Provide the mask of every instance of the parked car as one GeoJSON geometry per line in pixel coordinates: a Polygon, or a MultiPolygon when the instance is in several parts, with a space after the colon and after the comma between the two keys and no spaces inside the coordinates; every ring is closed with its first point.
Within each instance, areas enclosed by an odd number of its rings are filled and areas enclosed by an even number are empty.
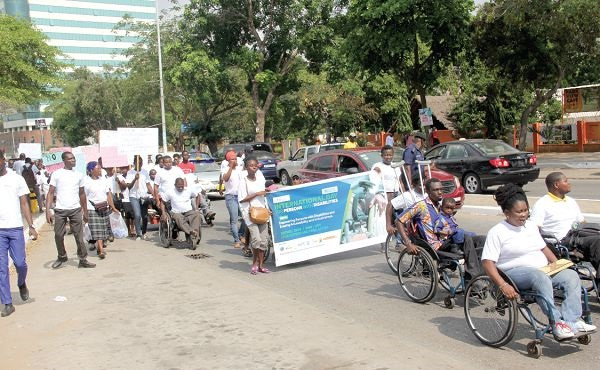
{"type": "MultiPolygon", "coordinates": [[[[315,155],[305,163],[302,169],[299,170],[300,175],[312,181],[316,181],[326,179],[362,172],[369,171],[375,163],[381,161],[380,148],[360,148],[352,150],[336,150],[323,152],[315,155]]],[[[451,197],[455,199],[458,207],[462,207],[464,200],[465,191],[456,177],[447,172],[437,169],[431,168],[432,177],[439,178],[443,185],[444,197],[451,197]]]]}
{"type": "Polygon", "coordinates": [[[259,164],[259,168],[264,175],[265,179],[270,180],[277,182],[279,181],[277,171],[277,166],[279,159],[276,158],[272,152],[257,150],[253,151],[253,155],[257,157],[259,164]]]}
{"type": "Polygon", "coordinates": [[[330,144],[313,145],[302,147],[296,150],[296,152],[291,156],[289,160],[285,160],[278,163],[277,168],[278,174],[282,184],[285,185],[292,185],[292,177],[299,174],[299,171],[309,158],[320,152],[329,150],[342,149],[344,144],[342,143],[328,143],[330,144]]]}
{"type": "Polygon", "coordinates": [[[437,145],[425,153],[425,158],[435,161],[435,166],[456,176],[460,179],[467,193],[480,193],[489,186],[500,185],[508,183],[515,183],[521,186],[538,178],[540,170],[537,166],[537,156],[530,152],[522,152],[499,140],[485,139],[472,139],[470,140],[461,140],[448,142],[437,145]]]}
{"type": "Polygon", "coordinates": [[[243,152],[246,146],[251,146],[254,151],[262,151],[274,153],[272,147],[270,143],[262,142],[251,142],[249,143],[238,143],[228,144],[217,150],[213,155],[217,163],[219,163],[224,160],[226,152],[230,150],[233,150],[237,152],[243,152]]]}
{"type": "Polygon", "coordinates": [[[199,186],[209,194],[214,196],[218,195],[218,187],[220,175],[220,165],[213,162],[195,162],[195,173],[187,175],[188,186],[192,186],[193,189],[199,186]]]}
{"type": "Polygon", "coordinates": [[[190,152],[190,161],[194,163],[208,163],[215,162],[215,158],[208,153],[206,152],[190,152]]]}

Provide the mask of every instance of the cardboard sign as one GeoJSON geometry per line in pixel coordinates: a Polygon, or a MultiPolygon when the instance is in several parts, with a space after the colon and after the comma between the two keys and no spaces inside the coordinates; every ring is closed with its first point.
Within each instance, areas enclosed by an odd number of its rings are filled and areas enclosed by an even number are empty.
{"type": "Polygon", "coordinates": [[[107,168],[108,167],[117,167],[128,166],[129,162],[127,156],[123,154],[119,153],[118,147],[113,146],[111,147],[100,147],[100,156],[102,157],[103,167],[107,168]]]}
{"type": "Polygon", "coordinates": [[[72,148],[70,147],[59,147],[57,148],[53,148],[49,149],[50,154],[51,153],[68,152],[72,152],[72,148]]]}
{"type": "Polygon", "coordinates": [[[18,151],[19,153],[23,153],[29,158],[33,160],[36,160],[42,158],[41,144],[37,143],[20,143],[19,146],[18,151]]]}
{"type": "Polygon", "coordinates": [[[61,156],[62,156],[62,152],[53,152],[49,153],[46,153],[42,155],[42,161],[43,163],[46,167],[58,164],[62,164],[63,162],[61,156]]]}

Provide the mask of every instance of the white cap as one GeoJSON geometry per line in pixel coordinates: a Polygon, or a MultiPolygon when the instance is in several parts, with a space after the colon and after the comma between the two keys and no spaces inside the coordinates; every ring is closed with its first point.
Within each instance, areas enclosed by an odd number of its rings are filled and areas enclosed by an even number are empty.
{"type": "Polygon", "coordinates": [[[357,136],[356,133],[352,132],[348,135],[351,137],[356,137],[357,136]]]}

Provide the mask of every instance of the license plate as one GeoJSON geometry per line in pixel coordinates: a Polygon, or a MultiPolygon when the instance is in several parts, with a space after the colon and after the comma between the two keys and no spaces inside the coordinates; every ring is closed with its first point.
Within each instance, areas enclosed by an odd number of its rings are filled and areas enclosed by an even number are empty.
{"type": "Polygon", "coordinates": [[[266,168],[272,168],[276,166],[275,164],[267,164],[263,166],[266,168]]]}

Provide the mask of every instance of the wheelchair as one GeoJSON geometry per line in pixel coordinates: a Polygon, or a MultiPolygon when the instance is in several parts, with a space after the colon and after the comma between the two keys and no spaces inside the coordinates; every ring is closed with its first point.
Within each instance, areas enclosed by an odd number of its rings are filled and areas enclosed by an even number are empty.
{"type": "Polygon", "coordinates": [[[596,299],[600,302],[600,296],[598,288],[595,278],[595,272],[591,266],[584,258],[583,254],[576,249],[572,249],[570,248],[552,235],[546,234],[542,234],[542,237],[549,248],[550,248],[557,258],[563,258],[571,261],[575,264],[573,268],[578,274],[580,278],[582,286],[589,292],[593,291],[596,295],[596,299]]]}
{"type": "MultiPolygon", "coordinates": [[[[169,210],[166,214],[166,221],[161,217],[159,224],[159,234],[160,244],[165,248],[169,248],[178,237],[179,231],[181,231],[178,227],[175,221],[172,217],[169,210]]],[[[186,242],[188,243],[191,250],[195,250],[197,247],[196,243],[193,243],[189,234],[186,234],[186,242]]],[[[198,244],[201,239],[202,231],[202,227],[200,227],[198,231],[198,244]]]]}
{"type": "MultiPolygon", "coordinates": [[[[452,309],[456,305],[456,294],[461,294],[465,289],[465,279],[464,260],[462,255],[441,250],[436,250],[432,247],[421,237],[413,226],[409,226],[411,240],[420,252],[416,255],[409,254],[406,248],[399,249],[395,270],[404,293],[413,301],[417,303],[425,303],[431,301],[437,292],[438,284],[449,293],[444,299],[445,308],[452,309]]],[[[397,252],[396,234],[390,234],[386,241],[386,257],[390,265],[389,254],[397,252]],[[394,249],[389,249],[392,244],[394,249]]]]}
{"type": "MultiPolygon", "coordinates": [[[[550,310],[550,319],[544,314],[536,303],[536,298],[542,298],[542,303],[548,307],[552,304],[533,291],[519,291],[513,281],[500,270],[498,270],[503,279],[511,285],[520,296],[515,300],[508,300],[488,275],[480,275],[472,280],[465,291],[464,312],[468,326],[478,340],[484,344],[496,348],[504,346],[512,340],[516,331],[519,314],[531,325],[535,332],[535,339],[527,344],[527,352],[531,357],[538,358],[542,355],[542,340],[546,334],[550,334],[555,321],[550,310]]],[[[587,290],[582,288],[582,296],[583,318],[586,323],[591,324],[591,318],[587,290]]],[[[585,334],[560,341],[576,340],[583,345],[588,345],[591,341],[591,334],[585,334]]]]}

